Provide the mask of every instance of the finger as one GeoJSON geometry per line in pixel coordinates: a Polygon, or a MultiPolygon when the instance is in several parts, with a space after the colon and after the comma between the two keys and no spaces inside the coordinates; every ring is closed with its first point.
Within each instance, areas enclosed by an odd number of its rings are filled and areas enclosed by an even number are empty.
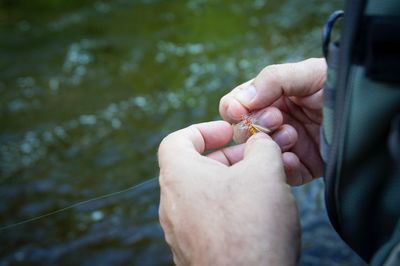
{"type": "Polygon", "coordinates": [[[259,125],[268,129],[272,131],[274,131],[280,127],[282,126],[283,120],[283,115],[281,111],[278,108],[274,107],[267,107],[251,114],[252,120],[254,124],[259,125]]]}
{"type": "Polygon", "coordinates": [[[206,156],[217,161],[224,164],[225,165],[230,166],[242,160],[244,155],[245,145],[246,144],[239,144],[241,145],[237,145],[225,148],[222,149],[209,154],[209,155],[206,156]]]}
{"type": "Polygon", "coordinates": [[[322,90],[318,90],[315,92],[306,97],[291,97],[291,100],[299,106],[311,111],[318,111],[322,110],[323,106],[323,90],[321,89],[322,90]]]}
{"type": "Polygon", "coordinates": [[[248,82],[234,89],[225,97],[221,100],[220,107],[221,116],[228,121],[237,119],[245,110],[250,110],[259,109],[270,105],[280,97],[284,95],[289,96],[305,97],[310,95],[321,89],[326,79],[326,64],[324,59],[310,59],[296,63],[285,64],[266,66],[252,82],[248,82]]]}
{"type": "Polygon", "coordinates": [[[312,122],[316,124],[322,124],[323,96],[323,88],[313,94],[303,97],[299,97],[293,96],[285,98],[280,98],[271,105],[282,111],[290,114],[301,122],[306,123],[312,122]]]}
{"type": "Polygon", "coordinates": [[[319,135],[320,127],[318,124],[312,123],[309,119],[301,118],[294,118],[301,110],[295,112],[291,112],[292,115],[287,114],[284,112],[282,112],[284,124],[287,124],[291,126],[295,129],[299,139],[302,141],[297,141],[296,143],[290,150],[297,155],[301,162],[309,171],[314,177],[318,177],[322,175],[323,169],[323,165],[322,160],[319,149],[319,135]]]}
{"type": "Polygon", "coordinates": [[[285,152],[292,148],[296,144],[298,139],[298,135],[296,129],[290,125],[284,124],[272,135],[272,139],[278,144],[282,151],[283,152],[285,152]]]}
{"type": "Polygon", "coordinates": [[[305,124],[311,122],[315,124],[322,124],[323,98],[323,89],[322,89],[309,96],[305,97],[295,97],[285,98],[283,102],[285,106],[286,112],[290,114],[295,118],[305,124]]]}
{"type": "Polygon", "coordinates": [[[291,152],[286,152],[282,154],[282,158],[286,176],[287,179],[287,183],[293,186],[297,186],[305,184],[309,182],[313,179],[311,174],[306,167],[302,164],[297,155],[291,152]]]}
{"type": "Polygon", "coordinates": [[[285,181],[283,165],[281,153],[279,146],[267,135],[263,133],[257,133],[250,138],[246,143],[245,151],[243,160],[234,166],[243,167],[247,170],[252,169],[256,169],[255,173],[267,174],[265,175],[276,180],[285,181]]]}
{"type": "Polygon", "coordinates": [[[222,118],[226,121],[233,123],[238,121],[241,120],[241,116],[248,113],[248,109],[244,106],[234,97],[232,92],[248,86],[249,85],[253,82],[253,79],[252,79],[240,85],[235,88],[230,92],[221,98],[219,106],[219,111],[222,118]]]}
{"type": "Polygon", "coordinates": [[[158,154],[159,163],[161,168],[166,162],[174,162],[176,157],[179,156],[184,159],[187,156],[199,156],[206,150],[219,148],[228,143],[232,139],[233,131],[230,124],[224,121],[214,121],[205,123],[197,124],[188,127],[177,131],[164,138],[159,147],[158,154]]]}
{"type": "Polygon", "coordinates": [[[250,85],[234,93],[234,96],[239,102],[250,110],[264,107],[271,104],[283,95],[288,96],[309,96],[322,88],[326,78],[326,64],[324,59],[310,59],[296,63],[285,64],[266,66],[250,85]]]}

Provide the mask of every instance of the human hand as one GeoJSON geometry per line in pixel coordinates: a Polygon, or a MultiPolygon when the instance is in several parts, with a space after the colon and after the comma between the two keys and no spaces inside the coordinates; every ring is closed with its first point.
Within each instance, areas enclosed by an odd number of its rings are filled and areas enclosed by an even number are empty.
{"type": "Polygon", "coordinates": [[[326,78],[326,64],[324,59],[309,59],[297,63],[274,65],[268,66],[261,71],[256,78],[238,86],[222,98],[220,102],[220,113],[224,120],[234,123],[239,121],[242,115],[257,110],[262,109],[264,120],[263,126],[277,130],[272,134],[272,138],[281,146],[283,161],[288,183],[294,185],[300,185],[322,175],[323,165],[319,150],[321,121],[322,123],[323,92],[322,88],[326,78]]]}
{"type": "Polygon", "coordinates": [[[181,265],[295,265],[299,254],[300,238],[298,212],[291,190],[285,179],[280,148],[270,137],[262,133],[255,134],[244,144],[229,147],[212,152],[206,156],[202,155],[204,152],[221,148],[231,140],[233,132],[230,125],[225,120],[194,125],[171,134],[164,139],[160,145],[158,154],[160,169],[160,187],[161,191],[159,212],[160,222],[164,231],[166,240],[172,249],[175,263],[181,265]]]}

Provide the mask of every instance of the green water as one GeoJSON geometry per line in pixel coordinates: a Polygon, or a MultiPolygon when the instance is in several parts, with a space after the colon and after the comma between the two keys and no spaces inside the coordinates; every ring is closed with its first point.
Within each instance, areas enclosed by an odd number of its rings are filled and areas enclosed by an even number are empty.
{"type": "MultiPolygon", "coordinates": [[[[171,256],[166,246],[157,219],[158,189],[156,181],[108,198],[89,202],[38,220],[9,228],[4,227],[60,209],[76,203],[128,188],[158,175],[156,151],[159,142],[167,133],[196,122],[218,119],[218,99],[236,85],[254,76],[267,64],[294,61],[313,56],[321,57],[320,38],[322,24],[332,11],[341,7],[341,1],[271,1],[257,0],[237,1],[219,0],[159,1],[155,0],[81,1],[53,0],[21,1],[1,0],[0,5],[0,124],[0,215],[1,265],[77,265],[171,265],[171,256]]],[[[342,256],[344,261],[353,255],[347,253],[342,256]]],[[[333,255],[328,252],[325,259],[333,255]]]]}

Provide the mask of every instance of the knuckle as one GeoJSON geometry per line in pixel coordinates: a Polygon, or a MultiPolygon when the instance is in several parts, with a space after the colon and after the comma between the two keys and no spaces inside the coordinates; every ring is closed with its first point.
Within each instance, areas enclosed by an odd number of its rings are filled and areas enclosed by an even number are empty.
{"type": "Polygon", "coordinates": [[[269,80],[269,82],[276,83],[280,83],[282,80],[282,69],[281,71],[282,65],[272,64],[274,65],[269,65],[267,66],[261,71],[260,76],[264,78],[269,80]]]}
{"type": "Polygon", "coordinates": [[[169,170],[173,167],[174,163],[174,159],[177,153],[176,150],[176,144],[174,140],[175,138],[175,133],[171,133],[162,140],[158,148],[157,159],[158,157],[158,162],[160,170],[159,181],[161,187],[163,187],[168,183],[167,180],[168,179],[172,176],[171,172],[173,171],[169,170]]]}
{"type": "Polygon", "coordinates": [[[159,183],[160,188],[163,193],[163,191],[165,192],[167,188],[171,186],[174,182],[174,181],[176,174],[170,165],[165,165],[160,168],[159,183]]]}
{"type": "Polygon", "coordinates": [[[166,221],[164,220],[166,219],[164,211],[164,207],[162,199],[160,199],[160,203],[158,211],[159,220],[162,226],[166,221]]]}
{"type": "Polygon", "coordinates": [[[164,205],[160,203],[160,206],[158,211],[160,224],[163,229],[165,229],[168,225],[169,223],[168,218],[165,212],[166,210],[165,211],[165,207],[164,205]]]}
{"type": "Polygon", "coordinates": [[[158,150],[158,157],[159,159],[165,155],[170,149],[170,148],[174,146],[173,144],[175,139],[176,139],[176,132],[174,132],[169,134],[165,137],[164,137],[162,141],[160,142],[158,150]]]}
{"type": "Polygon", "coordinates": [[[167,194],[172,190],[176,189],[177,185],[183,183],[184,179],[181,173],[182,172],[182,168],[180,164],[174,163],[174,159],[164,162],[160,167],[160,173],[158,179],[160,189],[162,194],[167,194]]]}
{"type": "Polygon", "coordinates": [[[162,190],[167,186],[168,182],[166,179],[167,179],[165,174],[162,172],[164,172],[164,168],[161,168],[160,172],[159,181],[159,185],[161,190],[162,190]]]}

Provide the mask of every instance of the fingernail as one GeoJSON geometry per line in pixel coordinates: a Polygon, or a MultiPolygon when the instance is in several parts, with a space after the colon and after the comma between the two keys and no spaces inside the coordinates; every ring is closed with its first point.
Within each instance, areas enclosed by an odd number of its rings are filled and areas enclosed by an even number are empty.
{"type": "MultiPolygon", "coordinates": [[[[242,116],[238,115],[237,110],[239,108],[235,107],[235,103],[234,102],[228,107],[227,112],[230,118],[236,120],[240,120],[242,116]]],[[[239,103],[236,104],[239,105],[239,103]]]]}
{"type": "Polygon", "coordinates": [[[253,85],[249,85],[249,86],[242,88],[239,89],[235,96],[235,98],[243,104],[243,105],[248,106],[250,105],[251,101],[255,98],[256,94],[256,89],[253,85]]]}
{"type": "Polygon", "coordinates": [[[291,140],[290,135],[286,132],[288,131],[282,131],[284,132],[279,132],[274,138],[274,139],[278,144],[281,148],[283,148],[291,144],[291,140]]]}
{"type": "Polygon", "coordinates": [[[263,113],[259,119],[257,121],[258,124],[264,127],[269,128],[269,129],[274,127],[276,122],[277,121],[274,121],[273,113],[268,111],[264,113],[263,113]]]}

